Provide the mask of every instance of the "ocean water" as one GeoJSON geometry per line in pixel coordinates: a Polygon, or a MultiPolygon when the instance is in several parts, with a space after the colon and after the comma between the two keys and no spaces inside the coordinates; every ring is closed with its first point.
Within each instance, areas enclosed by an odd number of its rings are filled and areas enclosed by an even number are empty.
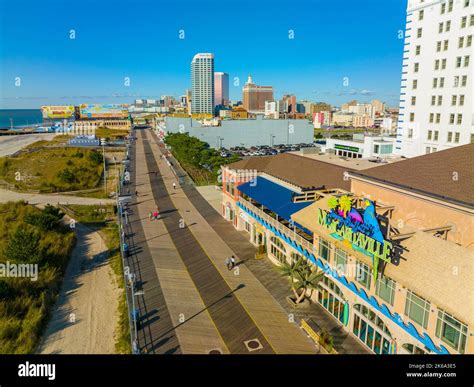
{"type": "Polygon", "coordinates": [[[42,114],[40,109],[0,109],[0,129],[10,128],[12,122],[14,127],[23,127],[28,125],[41,124],[42,122],[42,114]]]}

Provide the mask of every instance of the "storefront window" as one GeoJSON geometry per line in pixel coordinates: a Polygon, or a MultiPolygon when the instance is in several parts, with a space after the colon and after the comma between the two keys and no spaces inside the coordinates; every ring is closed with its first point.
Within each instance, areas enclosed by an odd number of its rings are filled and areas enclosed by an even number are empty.
{"type": "Polygon", "coordinates": [[[371,281],[371,268],[367,265],[359,261],[357,263],[357,267],[356,278],[357,282],[361,284],[367,288],[368,289],[370,289],[371,281]]]}
{"type": "Polygon", "coordinates": [[[436,333],[436,337],[440,338],[441,340],[460,353],[464,353],[466,344],[467,336],[467,326],[452,316],[445,312],[439,309],[438,314],[436,333]]]}
{"type": "Polygon", "coordinates": [[[376,286],[376,295],[391,305],[395,304],[394,303],[395,290],[396,286],[396,282],[387,277],[380,277],[377,279],[376,286]]]}
{"type": "Polygon", "coordinates": [[[331,249],[331,245],[329,242],[322,238],[320,238],[319,241],[319,254],[321,258],[326,260],[329,261],[330,259],[331,249]]]}
{"type": "Polygon", "coordinates": [[[328,277],[324,277],[320,282],[318,286],[318,302],[326,309],[337,319],[342,323],[344,322],[344,313],[345,301],[342,292],[338,286],[330,279],[328,277]]]}
{"type": "Polygon", "coordinates": [[[292,262],[296,262],[304,258],[303,257],[301,254],[299,254],[292,252],[291,254],[291,258],[292,262]]]}
{"type": "Polygon", "coordinates": [[[354,307],[353,332],[370,350],[377,354],[389,354],[390,352],[391,334],[382,320],[375,312],[360,304],[355,304],[354,307]]]}
{"type": "Polygon", "coordinates": [[[406,343],[401,346],[408,352],[412,354],[426,354],[426,351],[425,351],[417,346],[414,346],[416,345],[406,343]]]}
{"type": "Polygon", "coordinates": [[[275,237],[271,237],[270,241],[271,249],[271,254],[281,262],[284,262],[286,259],[286,250],[281,240],[275,237]]]}
{"type": "Polygon", "coordinates": [[[335,256],[334,263],[337,270],[343,273],[347,272],[346,271],[347,259],[347,254],[344,250],[337,248],[335,250],[335,256]]]}
{"type": "Polygon", "coordinates": [[[430,302],[429,302],[413,293],[412,291],[408,290],[405,308],[405,314],[413,321],[417,323],[424,328],[426,328],[428,322],[430,307],[430,302]]]}

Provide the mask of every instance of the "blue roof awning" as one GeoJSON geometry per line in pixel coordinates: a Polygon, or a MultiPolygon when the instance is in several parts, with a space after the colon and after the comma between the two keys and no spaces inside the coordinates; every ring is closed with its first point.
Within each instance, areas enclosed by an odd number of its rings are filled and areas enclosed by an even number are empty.
{"type": "MultiPolygon", "coordinates": [[[[309,202],[293,203],[293,197],[297,192],[259,176],[256,179],[240,185],[236,188],[241,192],[272,211],[289,222],[291,219],[291,215],[312,204],[314,202],[309,202]]],[[[301,226],[297,225],[298,227],[302,228],[301,226]]]]}

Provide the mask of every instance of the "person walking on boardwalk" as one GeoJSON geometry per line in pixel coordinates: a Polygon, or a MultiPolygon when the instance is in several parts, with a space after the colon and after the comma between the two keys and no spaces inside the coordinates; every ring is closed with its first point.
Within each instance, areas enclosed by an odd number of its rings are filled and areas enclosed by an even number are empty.
{"type": "Polygon", "coordinates": [[[225,263],[226,267],[227,265],[228,270],[231,270],[231,260],[230,258],[226,258],[225,263]]]}
{"type": "Polygon", "coordinates": [[[173,182],[173,189],[176,190],[176,184],[177,183],[173,182]]]}
{"type": "Polygon", "coordinates": [[[152,221],[153,219],[153,213],[151,210],[149,213],[149,220],[152,221]]]}
{"type": "Polygon", "coordinates": [[[232,270],[235,266],[236,261],[234,255],[232,255],[230,259],[230,266],[232,270]]]}

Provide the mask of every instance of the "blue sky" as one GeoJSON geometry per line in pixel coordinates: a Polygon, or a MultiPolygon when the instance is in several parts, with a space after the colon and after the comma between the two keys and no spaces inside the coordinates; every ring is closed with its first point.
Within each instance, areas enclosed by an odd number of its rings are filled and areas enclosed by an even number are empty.
{"type": "Polygon", "coordinates": [[[231,1],[193,0],[83,0],[79,1],[61,0],[24,1],[0,0],[0,108],[37,108],[43,104],[112,103],[130,102],[137,97],[153,98],[165,94],[179,96],[190,86],[190,61],[196,52],[213,52],[215,56],[215,70],[230,73],[230,99],[240,100],[242,87],[248,75],[252,75],[255,83],[274,86],[276,99],[287,93],[297,94],[298,99],[329,102],[338,105],[351,99],[366,100],[377,98],[398,107],[403,47],[403,41],[398,34],[405,26],[406,0],[237,0],[231,1]],[[130,77],[130,86],[124,86],[124,77],[130,77]],[[185,38],[179,39],[179,30],[184,30],[185,38]],[[75,39],[70,39],[70,30],[75,30],[75,39]],[[289,30],[294,30],[294,39],[289,39],[289,30]],[[20,77],[21,85],[15,86],[15,78],[20,77]],[[233,80],[239,78],[239,85],[234,87],[233,80]],[[350,81],[346,87],[343,83],[345,76],[350,81]]]}

